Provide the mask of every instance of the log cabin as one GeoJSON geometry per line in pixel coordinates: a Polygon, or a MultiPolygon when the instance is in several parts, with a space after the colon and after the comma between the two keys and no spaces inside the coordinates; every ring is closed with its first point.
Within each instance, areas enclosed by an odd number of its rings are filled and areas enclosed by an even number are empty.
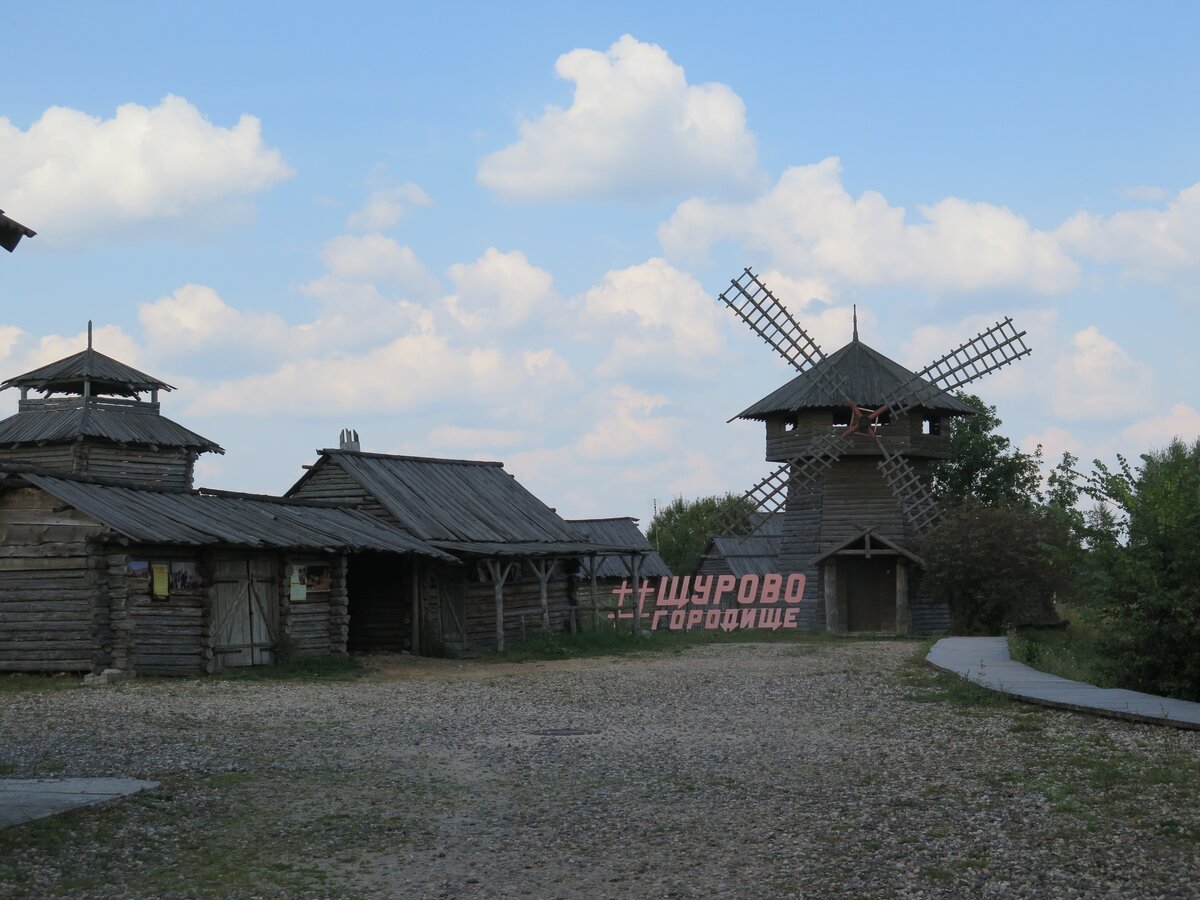
{"type": "Polygon", "coordinates": [[[571,525],[507,473],[500,462],[434,458],[363,452],[352,433],[344,432],[339,449],[325,449],[285,496],[291,499],[333,502],[367,513],[456,558],[461,565],[448,566],[436,561],[420,560],[418,577],[401,587],[400,597],[371,590],[374,567],[391,565],[386,559],[363,559],[350,567],[350,649],[412,649],[468,655],[499,649],[538,630],[578,630],[580,623],[577,584],[581,561],[598,554],[642,554],[644,542],[596,543],[571,525]]]}
{"type": "Polygon", "coordinates": [[[349,555],[391,559],[390,580],[414,571],[417,556],[456,568],[456,558],[362,512],[316,502],[194,489],[194,463],[200,453],[223,452],[217,444],[162,416],[157,395],[171,386],[93,349],[89,327],[88,349],[0,384],[22,391],[17,413],[0,423],[0,671],[95,671],[111,668],[130,674],[200,674],[229,667],[270,663],[282,649],[300,654],[345,653],[348,633],[347,567],[349,555]]]}

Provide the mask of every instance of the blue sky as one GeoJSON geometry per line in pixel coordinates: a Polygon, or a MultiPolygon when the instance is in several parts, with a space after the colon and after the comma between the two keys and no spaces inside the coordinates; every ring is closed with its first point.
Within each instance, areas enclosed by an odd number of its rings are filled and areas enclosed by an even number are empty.
{"type": "Polygon", "coordinates": [[[344,425],[359,429],[366,450],[504,460],[514,474],[567,516],[638,515],[647,521],[653,501],[745,488],[766,470],[759,426],[725,420],[784,381],[789,371],[713,300],[742,265],[754,265],[829,352],[849,339],[849,305],[858,303],[864,341],[915,369],[1006,313],[1029,331],[1034,357],[977,385],[1020,445],[1108,459],[1200,433],[1193,340],[1200,244],[1198,8],[1182,4],[447,4],[256,5],[17,4],[0,13],[9,79],[0,89],[0,207],[40,233],[0,262],[0,367],[6,377],[79,348],[87,318],[97,321],[97,347],[177,384],[163,411],[227,448],[199,469],[207,486],[282,491],[344,425]]]}

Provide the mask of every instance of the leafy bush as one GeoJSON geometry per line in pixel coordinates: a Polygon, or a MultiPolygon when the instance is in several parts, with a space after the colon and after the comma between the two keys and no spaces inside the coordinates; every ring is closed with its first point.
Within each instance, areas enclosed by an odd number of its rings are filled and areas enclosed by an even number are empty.
{"type": "Polygon", "coordinates": [[[658,511],[651,524],[647,535],[651,545],[657,549],[672,572],[679,574],[694,574],[698,568],[702,554],[713,537],[726,533],[755,513],[754,504],[734,494],[712,496],[689,500],[679,497],[658,511]]]}
{"type": "Polygon", "coordinates": [[[924,536],[919,549],[926,562],[923,582],[935,596],[949,605],[954,632],[961,634],[999,634],[1009,627],[1052,624],[1058,620],[1052,608],[1055,597],[1068,593],[1075,583],[1080,551],[1067,517],[1052,506],[988,506],[970,499],[961,506],[948,509],[937,525],[924,536]]]}
{"type": "Polygon", "coordinates": [[[1142,456],[1143,466],[1135,472],[1124,458],[1119,458],[1119,470],[1114,472],[1098,461],[1089,485],[1090,494],[1112,505],[1112,510],[1093,517],[1093,556],[1101,570],[1103,594],[1098,605],[1110,623],[1106,652],[1128,687],[1200,701],[1200,440],[1189,446],[1178,439],[1162,450],[1142,456]]]}

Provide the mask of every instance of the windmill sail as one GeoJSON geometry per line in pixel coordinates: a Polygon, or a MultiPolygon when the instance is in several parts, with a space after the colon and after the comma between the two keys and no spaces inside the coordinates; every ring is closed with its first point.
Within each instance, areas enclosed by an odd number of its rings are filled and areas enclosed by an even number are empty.
{"type": "Polygon", "coordinates": [[[787,309],[750,269],[746,268],[740,277],[731,280],[730,287],[718,297],[773,349],[801,373],[825,358],[819,346],[798,323],[787,309]]]}
{"type": "Polygon", "coordinates": [[[1025,331],[1017,332],[1011,318],[1005,318],[930,364],[885,399],[884,404],[893,416],[898,416],[931,399],[939,393],[955,390],[1018,360],[1032,352],[1024,343],[1025,331]]]}

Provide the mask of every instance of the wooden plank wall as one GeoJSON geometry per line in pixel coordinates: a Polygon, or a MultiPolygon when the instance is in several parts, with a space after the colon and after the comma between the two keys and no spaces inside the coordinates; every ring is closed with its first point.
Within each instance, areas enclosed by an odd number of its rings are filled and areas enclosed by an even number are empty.
{"type": "Polygon", "coordinates": [[[316,465],[305,482],[293,496],[295,499],[336,501],[362,509],[380,518],[394,522],[394,518],[387,513],[386,509],[352,478],[336,464],[323,460],[316,465]]]}
{"type": "MultiPolygon", "coordinates": [[[[504,587],[504,627],[506,644],[517,643],[542,630],[542,613],[538,578],[527,572],[519,581],[506,583],[504,587]]],[[[469,577],[467,582],[465,627],[470,648],[474,650],[496,648],[496,622],[494,590],[491,581],[483,582],[469,577]]],[[[572,606],[566,577],[560,577],[548,583],[548,603],[551,632],[568,631],[572,606]]]]}
{"type": "Polygon", "coordinates": [[[302,655],[314,655],[345,652],[346,601],[344,556],[314,554],[289,556],[283,567],[280,588],[280,621],[283,631],[293,639],[298,653],[302,655]],[[310,567],[319,565],[328,566],[330,570],[330,584],[328,589],[320,591],[306,588],[304,600],[292,600],[291,595],[291,571],[294,566],[310,567]]]}
{"type": "Polygon", "coordinates": [[[49,445],[0,449],[0,462],[17,462],[41,470],[71,474],[84,474],[119,480],[132,484],[174,490],[187,490],[192,488],[194,463],[196,455],[193,451],[178,449],[153,450],[140,447],[122,446],[104,441],[82,441],[49,445]]]}
{"type": "Polygon", "coordinates": [[[6,447],[0,448],[0,462],[9,463],[18,463],[42,470],[67,473],[75,472],[75,443],[62,443],[42,446],[29,445],[16,448],[6,447]]]}
{"type": "Polygon", "coordinates": [[[190,490],[193,485],[193,471],[196,454],[192,451],[174,448],[157,450],[98,441],[85,441],[77,444],[75,472],[79,473],[168,490],[190,490]]]}
{"type": "Polygon", "coordinates": [[[329,616],[329,652],[335,654],[345,654],[348,648],[349,616],[348,574],[349,566],[348,556],[340,554],[332,558],[333,569],[331,574],[332,584],[329,600],[330,607],[329,616]]]}
{"type": "Polygon", "coordinates": [[[211,632],[211,565],[207,555],[199,551],[134,546],[127,551],[129,559],[154,563],[193,562],[197,564],[202,584],[186,589],[171,589],[167,599],[157,599],[151,596],[149,587],[129,580],[127,584],[127,605],[128,655],[132,669],[136,674],[159,675],[191,675],[214,671],[211,632]]]}
{"type": "MultiPolygon", "coordinates": [[[[832,410],[824,409],[801,412],[795,418],[795,427],[790,430],[785,429],[789,416],[775,416],[765,422],[767,460],[780,462],[810,453],[812,445],[816,440],[835,430],[832,410]]],[[[943,424],[942,435],[923,434],[923,417],[918,413],[899,417],[893,424],[880,428],[880,437],[892,451],[938,458],[948,458],[950,451],[949,428],[943,424]]],[[[846,455],[879,456],[873,442],[864,436],[850,438],[844,443],[840,452],[846,455]]]]}
{"type": "Polygon", "coordinates": [[[0,494],[0,671],[88,671],[108,663],[104,643],[108,636],[107,589],[94,543],[102,528],[98,523],[38,489],[29,487],[0,494]]]}

